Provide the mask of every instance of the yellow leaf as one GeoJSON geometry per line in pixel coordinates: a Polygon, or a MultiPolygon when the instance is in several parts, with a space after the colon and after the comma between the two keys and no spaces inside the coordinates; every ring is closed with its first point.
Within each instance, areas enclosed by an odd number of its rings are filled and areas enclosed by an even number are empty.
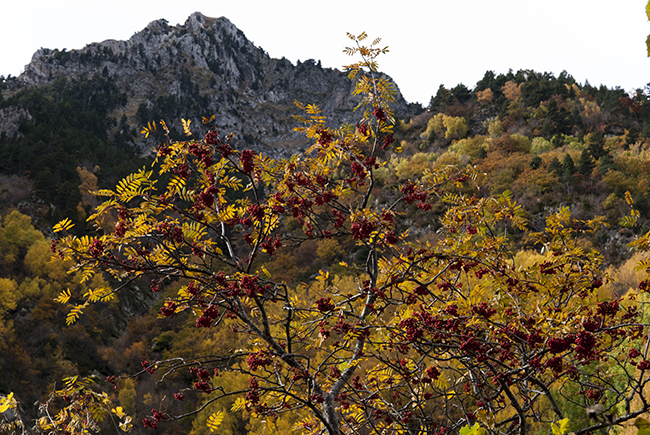
{"type": "Polygon", "coordinates": [[[76,322],[76,321],[80,316],[83,312],[83,308],[84,310],[89,304],[89,302],[85,302],[84,304],[78,305],[72,308],[70,312],[67,314],[66,321],[66,325],[70,326],[71,325],[76,322]]]}
{"type": "Polygon", "coordinates": [[[351,367],[353,367],[357,365],[359,361],[346,361],[338,365],[338,369],[342,372],[346,370],[351,367]]]}
{"type": "Polygon", "coordinates": [[[0,399],[0,413],[6,412],[9,408],[13,407],[14,402],[13,397],[13,392],[11,392],[7,397],[0,399]]]}
{"type": "Polygon", "coordinates": [[[69,377],[64,378],[63,380],[67,388],[72,388],[72,387],[77,381],[78,377],[76,374],[75,376],[69,377]]]}
{"type": "Polygon", "coordinates": [[[41,417],[38,421],[38,424],[39,428],[46,431],[54,427],[51,425],[49,420],[45,417],[41,417]]]}
{"type": "Polygon", "coordinates": [[[123,408],[120,406],[116,407],[111,410],[118,418],[122,419],[125,415],[124,411],[123,413],[123,408]]]}
{"type": "Polygon", "coordinates": [[[53,228],[53,230],[56,234],[56,232],[67,231],[72,228],[74,227],[74,223],[68,218],[65,218],[65,219],[56,224],[53,228]]]}
{"type": "Polygon", "coordinates": [[[128,432],[132,429],[133,425],[131,423],[132,419],[130,416],[126,416],[126,417],[123,422],[119,423],[119,426],[123,431],[128,432]]]}
{"type": "Polygon", "coordinates": [[[463,427],[459,430],[460,435],[486,435],[487,433],[486,429],[482,428],[478,423],[476,423],[472,426],[467,425],[463,427]]]}
{"type": "Polygon", "coordinates": [[[241,398],[237,398],[231,407],[231,411],[240,411],[245,409],[246,407],[246,403],[245,399],[240,397],[241,398]]]}
{"type": "Polygon", "coordinates": [[[225,415],[223,411],[218,411],[220,412],[214,413],[207,419],[206,425],[210,428],[210,432],[214,432],[222,422],[224,418],[225,415]]]}
{"type": "Polygon", "coordinates": [[[147,138],[149,134],[157,129],[156,124],[154,121],[153,124],[150,122],[145,126],[144,126],[140,133],[145,135],[145,138],[147,138]]]}
{"type": "Polygon", "coordinates": [[[569,419],[565,418],[559,421],[558,420],[558,424],[554,423],[551,423],[551,427],[553,434],[554,435],[563,435],[568,431],[569,419]]]}
{"type": "Polygon", "coordinates": [[[64,289],[54,301],[59,303],[64,304],[68,302],[71,296],[71,293],[69,289],[65,290],[64,289]]]}
{"type": "Polygon", "coordinates": [[[190,126],[191,120],[189,120],[181,119],[183,127],[184,134],[187,136],[190,136],[191,134],[190,126]]]}
{"type": "Polygon", "coordinates": [[[270,272],[266,269],[266,266],[265,268],[263,264],[261,267],[260,266],[262,272],[269,278],[271,277],[271,276],[270,272]]]}

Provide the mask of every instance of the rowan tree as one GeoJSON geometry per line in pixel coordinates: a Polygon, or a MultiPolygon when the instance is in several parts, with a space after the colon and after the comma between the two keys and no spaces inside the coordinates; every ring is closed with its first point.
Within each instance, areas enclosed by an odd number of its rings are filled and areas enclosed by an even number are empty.
{"type": "MultiPolygon", "coordinates": [[[[378,72],[376,57],[388,50],[377,46],[380,39],[364,47],[365,34],[360,34],[346,53],[360,56],[360,61],[347,67],[359,99],[359,123],[331,128],[317,106],[301,104],[300,130],[315,143],[303,154],[276,160],[247,149],[238,150],[214,128],[196,137],[188,121],[182,121],[187,141],[172,140],[164,122],[148,125],[142,132],[148,135],[160,128],[164,136],[154,167],[129,175],[113,189],[96,192],[104,201],[88,219],[98,228],[95,237],[70,235],[71,221],[65,219],[54,228],[59,237],[51,246],[57,256],[75,261],[73,269],[84,283],[102,271],[117,282],[74,295],[64,292],[58,300],[76,303],[67,318],[71,324],[88,305],[124,291],[142,291],[131,284],[147,279],[154,293],[173,283],[181,288],[159,311],[164,318],[190,312],[199,328],[226,328],[242,337],[245,347],[223,354],[142,362],[143,370],[164,379],[176,372],[190,373],[194,380],[175,396],[179,401],[187,394],[206,395],[201,409],[179,416],[157,409],[142,422],[153,429],[164,421],[196,414],[212,402],[237,396],[232,409],[271,419],[289,412],[306,433],[454,433],[477,422],[493,434],[528,433],[534,428],[566,420],[566,403],[597,410],[591,423],[574,431],[581,434],[636,417],[650,407],[642,396],[650,364],[638,296],[607,298],[598,291],[606,280],[601,255],[584,243],[583,236],[602,227],[602,219],[576,220],[565,207],[548,217],[544,232],[530,233],[523,211],[508,192],[492,197],[481,197],[475,167],[438,166],[416,179],[405,179],[383,202],[374,199],[375,173],[385,162],[382,157],[401,150],[393,144],[393,84],[378,72]],[[343,279],[323,270],[307,284],[312,296],[275,278],[263,264],[275,255],[314,239],[357,243],[356,254],[321,255],[339,262],[343,279]],[[430,213],[441,228],[436,235],[420,238],[410,235],[406,220],[411,212],[430,213]],[[221,373],[236,373],[248,380],[243,386],[220,382],[221,373]],[[538,251],[519,252],[509,235],[515,233],[538,251]],[[433,215],[433,206],[444,213],[433,215]]],[[[220,411],[207,418],[208,427],[215,430],[225,417],[220,411]]]]}

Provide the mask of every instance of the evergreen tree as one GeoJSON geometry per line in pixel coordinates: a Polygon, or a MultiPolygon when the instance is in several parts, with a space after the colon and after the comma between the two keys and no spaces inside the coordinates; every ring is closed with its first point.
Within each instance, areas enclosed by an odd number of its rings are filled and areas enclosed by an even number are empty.
{"type": "Polygon", "coordinates": [[[541,157],[539,156],[534,156],[531,160],[529,164],[529,166],[533,169],[538,169],[541,165],[543,161],[541,157]]]}
{"type": "Polygon", "coordinates": [[[608,154],[604,154],[600,159],[598,165],[598,169],[599,173],[603,175],[605,174],[610,170],[614,170],[616,167],[610,155],[608,154]]]}
{"type": "Polygon", "coordinates": [[[461,83],[451,89],[451,94],[458,102],[463,103],[470,101],[472,95],[471,92],[464,84],[461,83]]]}
{"type": "Polygon", "coordinates": [[[641,133],[641,137],[646,138],[650,137],[650,124],[647,123],[649,122],[644,122],[642,128],[641,133]]]}
{"type": "Polygon", "coordinates": [[[576,170],[574,162],[570,155],[567,153],[564,158],[562,164],[562,181],[569,184],[573,179],[573,174],[575,174],[576,170]]]}
{"type": "Polygon", "coordinates": [[[604,147],[604,137],[602,132],[596,132],[591,134],[587,138],[587,145],[589,150],[591,154],[595,159],[598,159],[607,153],[604,147]]]}
{"type": "Polygon", "coordinates": [[[474,91],[475,93],[486,89],[490,89],[495,92],[499,90],[495,85],[496,77],[494,71],[486,71],[483,78],[477,82],[474,91]]]}
{"type": "Polygon", "coordinates": [[[431,98],[429,103],[428,110],[432,112],[436,112],[444,110],[447,105],[453,102],[454,97],[451,92],[451,91],[447,89],[441,84],[438,89],[436,95],[431,98]]]}
{"type": "Polygon", "coordinates": [[[553,157],[553,158],[549,164],[548,168],[548,172],[557,176],[560,176],[562,173],[562,165],[558,159],[557,157],[553,157]]]}
{"type": "Polygon", "coordinates": [[[578,172],[582,174],[587,177],[591,174],[595,166],[595,163],[588,150],[583,150],[581,153],[578,164],[578,172]]]}

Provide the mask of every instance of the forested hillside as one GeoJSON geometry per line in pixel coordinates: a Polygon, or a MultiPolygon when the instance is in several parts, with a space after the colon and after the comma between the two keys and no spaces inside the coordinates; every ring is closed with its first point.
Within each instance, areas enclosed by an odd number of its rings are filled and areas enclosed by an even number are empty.
{"type": "Polygon", "coordinates": [[[147,47],[130,59],[115,52],[122,45],[114,41],[71,53],[40,53],[38,74],[0,80],[0,332],[0,394],[15,393],[23,422],[30,427],[45,414],[44,402],[52,413],[88,404],[90,392],[65,377],[91,377],[113,407],[122,408],[88,430],[115,434],[128,413],[138,431],[155,427],[159,433],[293,433],[297,430],[360,433],[403,430],[454,433],[477,422],[492,433],[547,431],[565,416],[573,432],[620,418],[625,428],[633,424],[633,409],[646,413],[644,372],[650,365],[646,342],[647,263],[640,263],[650,225],[650,93],[579,84],[567,73],[489,72],[473,87],[440,88],[426,109],[406,104],[390,81],[362,61],[356,82],[309,61],[295,67],[287,61],[264,58],[262,49],[249,46],[250,71],[227,63],[200,68],[208,56],[188,47],[230,52],[229,43],[249,47],[233,25],[196,14],[180,29],[157,21],[131,41],[179,38],[163,55],[147,47]],[[195,75],[169,74],[164,80],[181,83],[178,94],[126,89],[116,66],[138,68],[163,82],[152,61],[167,56],[186,57],[195,75]],[[100,73],[58,76],[86,62],[102,66],[100,73]],[[319,99],[289,110],[288,94],[319,99]],[[589,420],[584,409],[600,404],[603,410],[589,420]],[[250,88],[268,97],[265,103],[252,98],[250,88]],[[363,83],[378,86],[384,93],[373,94],[363,83]],[[270,327],[268,334],[254,330],[259,323],[270,327]],[[204,46],[212,31],[222,37],[204,46]],[[330,404],[340,419],[323,412],[330,404]]]}
{"type": "Polygon", "coordinates": [[[562,205],[569,206],[577,217],[605,216],[612,231],[602,233],[593,241],[615,264],[624,258],[630,231],[618,229],[616,223],[628,208],[623,196],[627,190],[631,193],[642,216],[648,216],[648,138],[650,134],[650,103],[646,90],[639,89],[631,95],[622,90],[576,83],[565,71],[556,78],[552,74],[527,71],[498,75],[488,71],[471,91],[461,83],[452,89],[440,88],[429,104],[428,111],[398,126],[397,130],[404,135],[404,145],[408,156],[394,156],[390,162],[402,178],[423,173],[426,167],[438,167],[448,164],[462,165],[471,163],[485,174],[483,186],[485,194],[499,194],[509,190],[526,210],[532,227],[539,230],[548,212],[562,205]]]}

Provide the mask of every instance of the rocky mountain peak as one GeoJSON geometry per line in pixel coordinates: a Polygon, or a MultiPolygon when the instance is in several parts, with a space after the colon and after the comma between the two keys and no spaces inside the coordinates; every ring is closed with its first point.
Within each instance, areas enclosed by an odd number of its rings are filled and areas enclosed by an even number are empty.
{"type": "MultiPolygon", "coordinates": [[[[195,11],[182,25],[171,26],[165,19],[153,21],[126,41],[109,40],[90,44],[79,50],[39,49],[17,81],[20,88],[47,85],[64,76],[70,83],[99,77],[115,85],[117,91],[123,94],[125,103],[112,109],[111,116],[118,120],[126,117],[127,123],[136,129],[150,121],[162,118],[172,125],[182,117],[199,120],[203,116],[215,115],[217,125],[227,133],[234,132],[237,139],[260,151],[280,155],[296,152],[301,138],[293,132],[294,122],[290,115],[297,113],[293,101],[319,104],[334,124],[356,121],[352,109],[357,103],[351,95],[352,84],[342,71],[320,67],[320,62],[310,60],[294,65],[286,59],[271,59],[263,49],[252,44],[239,29],[225,17],[211,18],[195,11]]],[[[410,107],[399,94],[395,111],[406,114],[410,107]]],[[[149,145],[134,137],[134,141],[145,150],[149,145]]]]}

